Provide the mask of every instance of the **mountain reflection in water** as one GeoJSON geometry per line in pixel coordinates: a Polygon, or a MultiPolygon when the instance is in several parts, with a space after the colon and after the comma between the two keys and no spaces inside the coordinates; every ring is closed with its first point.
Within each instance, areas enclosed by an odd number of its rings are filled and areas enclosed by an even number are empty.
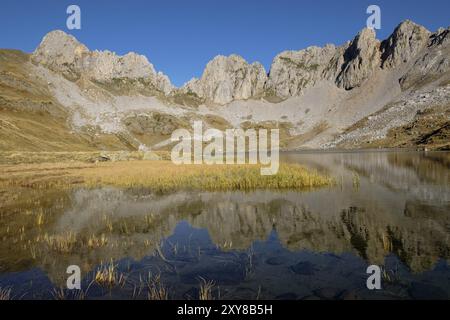
{"type": "Polygon", "coordinates": [[[360,152],[355,153],[321,153],[283,154],[283,161],[299,163],[334,176],[338,182],[336,186],[307,192],[274,192],[270,191],[236,192],[182,192],[158,195],[142,190],[125,190],[106,188],[91,190],[79,189],[68,192],[47,190],[31,204],[3,208],[0,217],[0,287],[11,287],[15,297],[34,298],[55,298],[54,289],[65,285],[67,265],[79,265],[84,276],[83,288],[89,287],[87,298],[147,298],[148,283],[142,280],[150,274],[159,276],[158,280],[168,289],[170,299],[199,299],[199,283],[214,281],[213,297],[224,299],[254,299],[277,298],[281,299],[424,298],[450,298],[450,153],[382,152],[360,152]],[[126,281],[119,286],[106,288],[91,284],[94,270],[113,260],[119,272],[125,275],[126,281]],[[366,267],[371,264],[384,265],[383,290],[370,292],[366,287],[366,267]]]}

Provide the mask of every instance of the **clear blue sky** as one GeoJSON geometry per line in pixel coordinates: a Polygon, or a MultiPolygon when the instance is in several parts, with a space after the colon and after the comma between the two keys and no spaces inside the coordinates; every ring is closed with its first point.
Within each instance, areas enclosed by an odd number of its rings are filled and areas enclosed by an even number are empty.
{"type": "Polygon", "coordinates": [[[352,0],[333,1],[307,0],[161,0],[44,0],[38,1],[0,0],[0,47],[20,49],[31,53],[48,31],[59,29],[71,33],[91,49],[107,49],[122,54],[132,51],[146,55],[158,70],[167,74],[175,85],[181,85],[192,77],[199,77],[208,61],[218,54],[228,55],[234,53],[241,55],[249,62],[259,61],[269,70],[272,59],[279,52],[292,49],[298,50],[311,45],[323,45],[327,43],[341,44],[353,38],[358,31],[364,27],[367,19],[366,9],[369,4],[378,4],[382,11],[382,29],[377,33],[380,39],[386,38],[401,21],[408,18],[434,31],[440,26],[447,27],[450,21],[450,0],[411,1],[399,0],[380,1],[352,0]],[[70,31],[66,29],[66,9],[69,4],[78,4],[82,11],[82,30],[70,31]]]}

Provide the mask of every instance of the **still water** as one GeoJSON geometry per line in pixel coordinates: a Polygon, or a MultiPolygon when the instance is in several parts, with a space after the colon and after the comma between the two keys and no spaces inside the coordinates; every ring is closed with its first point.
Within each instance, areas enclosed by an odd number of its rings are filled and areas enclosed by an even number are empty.
{"type": "Polygon", "coordinates": [[[302,192],[292,191],[275,192],[262,190],[249,192],[181,192],[170,194],[153,194],[145,190],[123,190],[114,188],[35,191],[24,200],[19,193],[15,205],[0,208],[0,287],[11,289],[11,296],[16,299],[86,298],[91,299],[142,299],[162,297],[172,299],[199,299],[207,286],[210,298],[221,299],[449,299],[450,292],[450,153],[388,152],[377,151],[345,153],[289,153],[282,156],[283,161],[298,163],[333,176],[337,182],[336,186],[302,192]],[[68,265],[79,265],[82,275],[82,291],[78,292],[61,289],[66,285],[68,265]],[[382,290],[368,290],[366,269],[370,264],[382,267],[382,290]],[[95,274],[109,266],[113,280],[109,283],[95,282],[95,274]]]}

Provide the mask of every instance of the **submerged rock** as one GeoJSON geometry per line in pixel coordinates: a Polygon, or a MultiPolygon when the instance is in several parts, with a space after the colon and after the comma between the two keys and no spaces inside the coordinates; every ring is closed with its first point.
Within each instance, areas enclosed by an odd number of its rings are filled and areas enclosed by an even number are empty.
{"type": "Polygon", "coordinates": [[[295,273],[299,275],[307,275],[309,276],[314,274],[316,270],[314,267],[315,266],[311,263],[306,261],[307,262],[300,262],[295,265],[291,266],[290,269],[295,273]]]}
{"type": "Polygon", "coordinates": [[[276,256],[278,257],[273,257],[269,258],[265,261],[266,263],[266,264],[274,266],[282,265],[282,264],[286,263],[286,259],[284,257],[276,256]]]}

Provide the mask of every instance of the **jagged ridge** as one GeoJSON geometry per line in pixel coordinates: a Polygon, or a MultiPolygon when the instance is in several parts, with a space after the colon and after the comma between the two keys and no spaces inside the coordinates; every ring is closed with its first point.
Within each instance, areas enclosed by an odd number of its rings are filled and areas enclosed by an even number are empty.
{"type": "MultiPolygon", "coordinates": [[[[91,51],[72,36],[60,31],[49,32],[31,56],[23,54],[18,61],[13,53],[0,54],[0,107],[24,111],[49,112],[51,118],[56,113],[67,118],[68,127],[76,133],[88,127],[94,137],[97,133],[118,134],[128,148],[138,148],[142,145],[167,146],[167,135],[176,119],[182,119],[183,126],[196,119],[209,119],[212,126],[237,127],[265,126],[283,128],[283,146],[289,150],[307,147],[333,147],[350,137],[358,140],[355,145],[361,146],[367,140],[381,139],[388,134],[384,129],[365,135],[349,133],[356,124],[371,123],[373,128],[394,128],[414,118],[414,112],[424,112],[423,107],[431,102],[445,109],[449,102],[450,62],[449,29],[439,29],[435,34],[408,20],[401,23],[389,38],[380,42],[372,29],[364,29],[352,40],[340,46],[309,47],[303,50],[282,52],[275,57],[268,73],[260,63],[249,63],[238,55],[218,56],[208,63],[201,77],[190,81],[180,88],[175,88],[164,74],[156,71],[146,57],[133,53],[120,56],[108,51],[91,51]],[[387,106],[395,102],[414,107],[402,108],[402,114],[395,112],[381,116],[387,106]],[[430,97],[418,104],[412,100],[421,99],[422,93],[430,97]],[[387,125],[378,119],[394,119],[387,125]],[[144,119],[153,119],[158,114],[156,121],[140,121],[144,119]],[[343,138],[338,136],[343,133],[350,134],[343,138]],[[159,126],[158,121],[167,122],[159,126]],[[398,121],[397,113],[403,121],[398,121]]],[[[425,141],[419,136],[417,141],[425,141]]]]}

